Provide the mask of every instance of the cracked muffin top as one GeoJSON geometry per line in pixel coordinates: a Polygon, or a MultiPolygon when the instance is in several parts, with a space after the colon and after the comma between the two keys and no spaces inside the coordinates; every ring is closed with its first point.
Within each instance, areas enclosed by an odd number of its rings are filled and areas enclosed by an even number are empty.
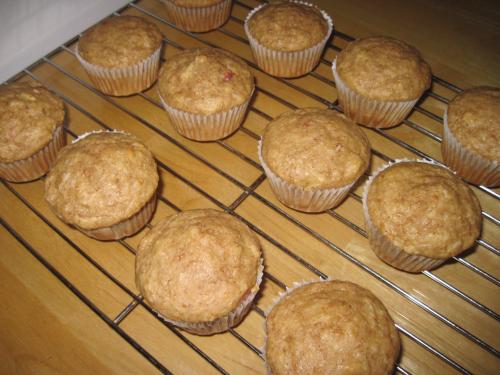
{"type": "Polygon", "coordinates": [[[152,55],[161,45],[163,37],[160,31],[156,25],[140,17],[123,15],[109,18],[101,22],[87,31],[80,39],[78,43],[78,53],[86,62],[107,68],[118,68],[127,67],[138,63],[152,55]]]}
{"type": "Polygon", "coordinates": [[[424,61],[417,49],[406,43],[393,38],[385,37],[368,37],[351,42],[338,55],[336,61],[337,72],[345,85],[359,94],[371,99],[393,101],[408,101],[418,99],[431,85],[431,73],[429,65],[424,61]]]}
{"type": "Polygon", "coordinates": [[[360,177],[368,167],[370,160],[370,144],[365,134],[355,123],[336,111],[311,108],[305,108],[284,113],[269,123],[262,137],[262,158],[274,174],[289,183],[300,186],[306,189],[319,189],[340,188],[352,183],[360,177]]]}
{"type": "Polygon", "coordinates": [[[9,163],[27,158],[39,151],[50,142],[57,127],[63,125],[65,114],[64,106],[62,100],[39,84],[31,83],[13,83],[0,86],[0,162],[9,163]]]}
{"type": "Polygon", "coordinates": [[[170,106],[182,111],[206,115],[229,110],[246,102],[252,94],[254,87],[254,78],[246,63],[238,57],[224,50],[211,48],[193,49],[183,51],[167,60],[160,71],[158,86],[159,93],[164,101],[170,106]]]}

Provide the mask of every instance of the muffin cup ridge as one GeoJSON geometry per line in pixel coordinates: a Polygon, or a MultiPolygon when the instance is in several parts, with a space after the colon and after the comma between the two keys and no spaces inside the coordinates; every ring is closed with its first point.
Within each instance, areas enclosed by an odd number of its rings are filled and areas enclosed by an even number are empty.
{"type": "Polygon", "coordinates": [[[231,13],[232,1],[230,0],[224,0],[221,2],[213,5],[202,7],[185,7],[179,6],[168,0],[160,0],[165,6],[167,10],[169,20],[181,29],[193,32],[206,32],[220,27],[227,21],[231,13]]]}
{"type": "Polygon", "coordinates": [[[258,153],[259,159],[269,181],[271,187],[276,196],[284,205],[297,210],[305,212],[321,212],[336,207],[345,199],[353,185],[357,182],[357,180],[350,184],[339,188],[323,189],[314,189],[308,190],[296,185],[291,184],[285,181],[273,172],[265,162],[262,153],[262,138],[258,144],[258,153]]]}
{"type": "Polygon", "coordinates": [[[149,201],[139,211],[129,218],[111,226],[93,229],[85,229],[75,226],[78,229],[85,234],[93,238],[104,241],[111,240],[117,240],[134,234],[143,228],[150,220],[155,210],[157,202],[157,195],[155,190],[155,192],[149,201]]]}
{"type": "Polygon", "coordinates": [[[150,87],[157,80],[162,44],[147,58],[131,66],[116,68],[108,68],[89,63],[80,55],[77,44],[75,51],[75,55],[87,73],[94,86],[99,90],[107,95],[120,96],[125,96],[141,92],[150,87]]]}
{"type": "Polygon", "coordinates": [[[441,145],[441,149],[444,162],[461,177],[472,184],[479,185],[483,185],[489,187],[500,186],[500,163],[494,160],[490,160],[472,152],[463,146],[453,134],[450,130],[448,124],[448,117],[446,108],[443,119],[444,130],[443,135],[443,140],[441,145]]]}
{"type": "Polygon", "coordinates": [[[104,130],[95,130],[80,134],[78,137],[73,139],[72,142],[73,143],[79,142],[81,140],[93,134],[104,133],[118,133],[128,135],[133,135],[129,133],[122,130],[116,129],[111,130],[107,130],[103,129],[104,130]]]}
{"type": "Polygon", "coordinates": [[[169,116],[176,131],[185,137],[197,141],[213,141],[224,138],[228,136],[237,130],[243,121],[249,103],[253,95],[253,90],[248,98],[243,104],[233,107],[226,111],[205,115],[197,114],[184,111],[175,108],[167,104],[158,90],[158,94],[163,105],[169,116]]]}
{"type": "Polygon", "coordinates": [[[159,317],[166,321],[191,333],[199,335],[210,335],[223,332],[239,324],[248,312],[251,306],[251,304],[259,290],[259,287],[262,281],[264,265],[263,264],[263,259],[261,256],[259,265],[256,282],[248,294],[237,307],[226,315],[218,318],[212,321],[204,322],[185,322],[172,320],[165,317],[155,310],[159,317]]]}
{"type": "Polygon", "coordinates": [[[366,98],[352,90],[343,82],[338,73],[336,67],[336,58],[332,65],[333,76],[334,76],[339,101],[345,114],[354,121],[365,126],[373,128],[385,128],[397,125],[404,121],[418,101],[420,97],[416,99],[407,101],[385,101],[366,98]]]}
{"type": "Polygon", "coordinates": [[[0,163],[0,177],[12,182],[26,182],[34,180],[41,177],[47,173],[57,157],[58,152],[66,143],[66,139],[64,135],[64,125],[60,123],[53,132],[53,137],[43,148],[27,158],[7,163],[0,163]]]}
{"type": "Polygon", "coordinates": [[[259,67],[266,72],[271,75],[279,77],[292,78],[301,76],[306,74],[313,70],[318,63],[321,57],[327,41],[330,37],[333,30],[333,22],[330,16],[326,12],[307,2],[299,1],[290,1],[293,3],[314,7],[320,11],[328,25],[328,29],[326,34],[322,41],[311,47],[300,51],[279,51],[271,49],[262,45],[252,36],[248,25],[249,21],[254,14],[269,4],[263,4],[253,9],[247,16],[244,23],[244,28],[250,44],[253,55],[259,67]]]}
{"type": "Polygon", "coordinates": [[[408,253],[398,246],[394,245],[372,222],[369,213],[367,200],[370,186],[378,174],[384,170],[396,164],[410,162],[425,163],[442,167],[443,166],[435,162],[422,159],[417,160],[405,159],[398,159],[391,163],[387,163],[373,173],[368,180],[365,186],[362,197],[363,205],[363,210],[367,234],[371,248],[378,257],[386,263],[396,268],[407,272],[416,273],[433,269],[444,263],[447,259],[434,258],[418,255],[408,253]]]}

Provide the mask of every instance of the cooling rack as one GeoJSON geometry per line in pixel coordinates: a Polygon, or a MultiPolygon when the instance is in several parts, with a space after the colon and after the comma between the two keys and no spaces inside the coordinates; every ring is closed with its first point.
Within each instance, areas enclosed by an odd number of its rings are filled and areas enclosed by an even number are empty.
{"type": "Polygon", "coordinates": [[[165,35],[163,57],[167,59],[182,49],[203,46],[226,48],[246,60],[256,75],[256,93],[243,126],[229,138],[211,143],[199,143],[187,140],[174,131],[156,93],[155,87],[141,94],[125,98],[107,97],[93,88],[74,56],[75,37],[10,80],[39,81],[62,98],[68,111],[67,140],[85,132],[100,129],[121,129],[140,137],[156,156],[162,181],[158,207],[151,225],[165,216],[186,209],[214,207],[228,212],[250,226],[261,239],[266,265],[262,290],[243,323],[226,333],[208,337],[191,335],[161,320],[142,298],[134,284],[134,255],[138,242],[152,225],[133,237],[115,242],[101,242],[90,239],[60,222],[50,211],[43,200],[43,180],[25,184],[0,183],[2,236],[5,248],[29,254],[98,320],[93,326],[75,319],[67,323],[88,328],[77,330],[84,340],[100,340],[104,355],[118,372],[265,374],[262,350],[265,316],[277,295],[296,282],[328,278],[350,280],[368,288],[382,300],[391,312],[403,341],[403,352],[395,371],[402,374],[495,373],[499,367],[500,332],[498,323],[499,317],[499,197],[498,190],[473,186],[483,208],[483,232],[473,249],[452,259],[439,269],[412,275],[395,270],[378,260],[369,248],[363,221],[361,195],[367,176],[385,162],[400,158],[422,158],[441,163],[440,148],[443,112],[449,100],[462,89],[434,75],[432,90],[423,97],[409,118],[400,127],[384,130],[363,128],[371,142],[373,154],[369,173],[341,206],[321,214],[305,214],[285,208],[273,196],[257,157],[257,142],[267,122],[285,110],[310,106],[339,110],[330,66],[335,55],[353,38],[337,30],[318,67],[306,77],[290,80],[275,78],[263,73],[254,62],[242,27],[246,14],[260,2],[251,0],[235,0],[230,21],[220,30],[203,34],[192,34],[178,29],[167,21],[164,6],[156,0],[133,1],[112,15],[130,14],[144,17],[157,24],[165,35]]]}

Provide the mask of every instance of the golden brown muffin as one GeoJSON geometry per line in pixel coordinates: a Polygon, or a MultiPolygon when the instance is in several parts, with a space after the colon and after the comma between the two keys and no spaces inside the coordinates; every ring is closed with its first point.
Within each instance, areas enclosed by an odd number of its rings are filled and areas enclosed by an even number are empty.
{"type": "Polygon", "coordinates": [[[110,68],[127,67],[138,63],[152,55],[161,45],[163,37],[161,33],[156,25],[140,17],[130,16],[126,16],[112,17],[105,20],[90,29],[80,38],[78,46],[78,53],[88,62],[103,67],[110,68]]]}
{"type": "Polygon", "coordinates": [[[136,232],[144,226],[151,217],[156,203],[156,192],[159,180],[156,163],[150,151],[134,136],[120,132],[96,132],[85,135],[61,151],[45,182],[45,198],[54,213],[65,222],[74,226],[90,236],[103,240],[123,238],[136,232]]]}
{"type": "Polygon", "coordinates": [[[309,48],[321,42],[327,34],[329,25],[319,10],[315,7],[299,3],[287,2],[275,3],[263,7],[251,17],[248,24],[249,30],[253,37],[262,45],[273,50],[284,51],[297,51],[309,48]]]}
{"type": "Polygon", "coordinates": [[[57,152],[65,144],[65,138],[63,132],[63,124],[65,116],[64,106],[62,100],[40,85],[33,83],[14,83],[0,86],[0,176],[10,181],[19,182],[32,180],[42,176],[46,173],[55,159],[57,152]]]}
{"type": "Polygon", "coordinates": [[[284,113],[269,123],[262,137],[261,160],[274,191],[283,203],[293,208],[309,211],[320,211],[333,207],[331,202],[328,198],[327,208],[323,202],[318,201],[315,196],[308,194],[323,190],[335,192],[342,189],[342,194],[334,201],[333,205],[338,204],[348,192],[353,183],[364,173],[370,163],[370,146],[367,137],[359,127],[340,113],[330,110],[307,108],[284,113]],[[296,192],[288,196],[293,185],[303,192],[301,196],[296,192]],[[309,208],[310,200],[317,202],[309,208]]]}
{"type": "Polygon", "coordinates": [[[408,114],[420,96],[431,86],[431,73],[429,65],[423,60],[418,50],[402,41],[387,37],[370,37],[351,42],[337,57],[334,63],[333,69],[339,95],[339,100],[347,116],[357,122],[367,126],[378,127],[387,127],[399,124],[408,114]]]}
{"type": "Polygon", "coordinates": [[[255,59],[260,68],[272,75],[282,77],[295,77],[306,74],[312,70],[318,63],[325,45],[333,29],[332,20],[327,14],[311,4],[294,1],[290,2],[281,2],[261,5],[250,12],[245,21],[245,31],[249,40],[255,59]]]}
{"type": "Polygon", "coordinates": [[[106,94],[122,96],[140,92],[151,86],[157,78],[163,36],[156,25],[142,18],[133,16],[119,16],[106,19],[90,29],[80,38],[76,51],[76,55],[95,87],[106,94]]]}
{"type": "Polygon", "coordinates": [[[232,2],[231,0],[161,0],[165,5],[169,20],[182,29],[195,32],[206,32],[217,28],[223,25],[228,19],[230,15],[232,2]]]}
{"type": "Polygon", "coordinates": [[[159,223],[144,237],[139,246],[136,261],[136,284],[148,303],[166,319],[191,332],[201,334],[210,334],[223,331],[239,323],[258,290],[262,274],[260,244],[254,233],[244,224],[229,214],[209,209],[182,212],[168,217],[159,223]]]}
{"type": "Polygon", "coordinates": [[[418,50],[404,42],[396,39],[385,37],[369,37],[349,43],[346,48],[341,51],[337,58],[337,71],[345,84],[357,93],[369,98],[380,100],[403,101],[416,99],[420,97],[422,93],[430,87],[431,80],[430,67],[422,58],[418,50]]]}
{"type": "Polygon", "coordinates": [[[447,168],[421,161],[403,161],[387,166],[372,178],[366,188],[364,199],[365,220],[372,250],[383,260],[397,268],[412,272],[417,272],[435,267],[452,257],[471,247],[480,234],[481,224],[481,211],[479,203],[471,189],[447,168]]]}
{"type": "Polygon", "coordinates": [[[254,88],[254,78],[247,64],[237,56],[221,49],[206,48],[204,49],[192,49],[183,51],[169,59],[161,69],[159,81],[159,92],[164,100],[173,107],[183,111],[207,115],[227,110],[240,105],[248,100],[254,88]]]}
{"type": "Polygon", "coordinates": [[[266,320],[266,363],[272,375],[315,375],[332,374],[387,375],[391,373],[400,351],[400,339],[393,321],[382,303],[369,291],[353,283],[341,281],[326,281],[306,284],[291,291],[273,307],[266,320]]]}
{"type": "Polygon", "coordinates": [[[480,87],[467,90],[455,97],[449,104],[445,118],[445,127],[442,148],[443,158],[446,164],[466,180],[478,185],[495,186],[500,185],[500,89],[491,87],[480,87]]]}
{"type": "Polygon", "coordinates": [[[225,137],[235,131],[240,125],[254,89],[254,78],[246,63],[235,55],[220,49],[206,48],[186,50],[170,58],[161,69],[158,87],[160,97],[176,128],[183,135],[194,140],[213,140],[225,137]]]}

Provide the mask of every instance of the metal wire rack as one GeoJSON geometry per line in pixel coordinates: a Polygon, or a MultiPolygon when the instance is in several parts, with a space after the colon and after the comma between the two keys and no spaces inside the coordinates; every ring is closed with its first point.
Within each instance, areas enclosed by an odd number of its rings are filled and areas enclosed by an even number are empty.
{"type": "MultiPolygon", "coordinates": [[[[412,360],[411,350],[419,351],[436,363],[442,362],[444,371],[470,374],[480,370],[476,363],[465,359],[453,343],[438,339],[430,333],[436,327],[462,343],[462,347],[497,365],[500,352],[485,331],[495,326],[498,334],[499,314],[494,310],[495,302],[483,297],[481,288],[489,290],[486,296],[494,296],[500,283],[495,274],[498,264],[499,249],[494,245],[498,238],[500,222],[495,213],[500,198],[497,191],[480,186],[475,191],[490,209],[484,209],[485,234],[477,242],[474,252],[455,257],[445,266],[446,270],[426,271],[421,275],[406,275],[373,262],[358,250],[352,248],[345,239],[339,240],[323,229],[324,223],[343,230],[366,248],[366,233],[359,219],[361,208],[360,187],[349,195],[349,207],[331,210],[321,215],[304,215],[287,209],[279,204],[264,186],[265,176],[251,149],[259,138],[259,128],[248,122],[266,123],[274,117],[275,106],[282,110],[298,108],[298,103],[282,93],[288,89],[308,103],[341,111],[337,101],[322,92],[312,91],[303,80],[319,83],[335,92],[330,70],[331,57],[353,38],[336,30],[335,35],[317,69],[304,79],[288,80],[266,76],[247,54],[239,54],[259,75],[256,90],[257,98],[249,108],[252,118],[247,120],[235,135],[210,145],[201,145],[176,137],[162,124],[129,100],[108,97],[97,91],[75,67],[74,47],[77,37],[64,44],[10,80],[20,79],[40,81],[64,100],[66,105],[97,128],[121,128],[119,124],[92,110],[75,95],[76,90],[82,90],[103,103],[121,116],[125,116],[176,151],[188,157],[238,193],[229,200],[220,196],[193,175],[159,157],[157,161],[161,172],[209,204],[230,213],[251,227],[273,251],[303,278],[336,278],[334,267],[322,260],[331,256],[351,268],[354,275],[361,275],[404,306],[406,312],[396,317],[397,327],[403,337],[405,350],[396,371],[403,374],[423,373],[422,367],[412,360]],[[271,215],[299,239],[296,246],[279,232],[261,224],[265,215],[258,222],[248,208],[251,204],[271,215]],[[210,152],[227,155],[250,167],[255,178],[244,178],[228,167],[215,161],[210,152]],[[485,328],[480,329],[446,309],[439,302],[439,297],[464,307],[466,316],[485,323],[485,328]],[[316,259],[299,248],[303,237],[318,245],[320,256],[316,259]],[[452,276],[453,272],[467,275],[467,279],[478,283],[473,289],[452,276]],[[404,315],[409,311],[422,318],[423,324],[433,324],[424,329],[404,315]],[[64,77],[68,85],[56,84],[42,69],[50,70],[52,76],[64,77]],[[411,278],[418,280],[419,288],[412,288],[411,278]],[[258,102],[260,98],[273,105],[264,105],[258,102]],[[428,291],[432,296],[427,298],[421,291],[428,291]]],[[[165,327],[220,374],[241,373],[242,369],[208,350],[207,342],[201,342],[158,317],[136,292],[122,281],[67,232],[68,228],[59,222],[53,221],[14,184],[1,182],[11,193],[74,251],[128,295],[130,303],[114,317],[108,315],[72,283],[67,276],[48,261],[8,220],[0,216],[0,222],[26,249],[100,318],[162,373],[174,373],[149,348],[122,328],[122,324],[140,305],[165,327]]],[[[441,162],[427,150],[423,151],[412,138],[439,144],[443,108],[460,88],[440,78],[433,76],[433,89],[418,103],[413,115],[400,126],[401,130],[367,130],[378,141],[373,148],[374,164],[390,161],[403,155],[441,162]],[[387,142],[400,151],[390,154],[382,147],[387,142]]],[[[227,48],[228,40],[234,53],[235,47],[250,50],[242,27],[244,19],[241,15],[253,8],[242,0],[235,2],[229,24],[210,34],[194,34],[183,31],[170,23],[152,0],[132,2],[111,16],[119,16],[124,13],[136,14],[151,20],[166,30],[164,42],[166,54],[194,45],[227,48]]],[[[264,283],[268,302],[298,278],[280,276],[279,266],[266,259],[264,283]]],[[[255,356],[263,363],[262,343],[248,329],[237,327],[229,331],[229,335],[242,345],[244,356],[255,356]]],[[[176,202],[174,197],[162,193],[159,198],[162,211],[175,212],[187,208],[186,202],[176,202]]],[[[142,104],[161,110],[162,106],[152,89],[136,97],[142,104]]],[[[269,302],[263,303],[258,298],[252,310],[263,323],[269,302]]],[[[135,241],[121,240],[114,245],[135,254],[135,241]]],[[[79,133],[70,125],[66,130],[68,137],[77,137],[79,133]]],[[[259,369],[245,369],[248,373],[265,371],[263,365],[259,369]]]]}

